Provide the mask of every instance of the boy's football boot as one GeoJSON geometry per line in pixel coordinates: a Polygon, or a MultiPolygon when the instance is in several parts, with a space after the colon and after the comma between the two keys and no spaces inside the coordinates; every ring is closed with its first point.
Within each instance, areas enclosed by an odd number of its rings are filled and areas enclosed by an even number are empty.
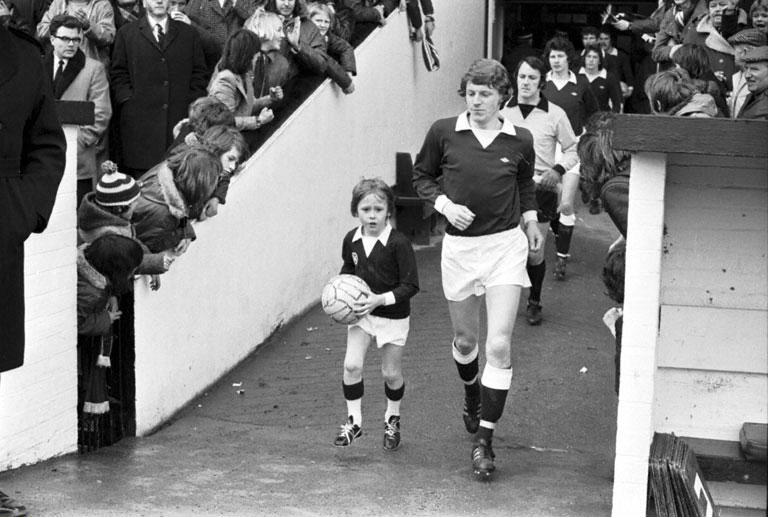
{"type": "Polygon", "coordinates": [[[334,445],[340,447],[345,447],[350,445],[352,441],[362,435],[362,431],[359,425],[353,423],[352,417],[350,416],[347,421],[340,427],[341,429],[334,441],[334,445]]]}
{"type": "Polygon", "coordinates": [[[494,462],[495,456],[491,446],[491,442],[484,439],[478,439],[473,448],[472,453],[473,471],[475,476],[482,480],[488,480],[495,469],[494,462]]]}

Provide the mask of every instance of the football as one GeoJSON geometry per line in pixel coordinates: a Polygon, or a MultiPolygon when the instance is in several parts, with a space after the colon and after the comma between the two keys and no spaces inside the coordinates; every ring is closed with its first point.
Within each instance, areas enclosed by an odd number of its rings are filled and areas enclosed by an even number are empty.
{"type": "Polygon", "coordinates": [[[366,283],[360,278],[354,275],[348,274],[340,274],[330,279],[323,289],[321,297],[322,308],[333,320],[339,323],[349,325],[356,323],[360,318],[354,312],[354,304],[367,298],[370,293],[370,289],[366,283]]]}

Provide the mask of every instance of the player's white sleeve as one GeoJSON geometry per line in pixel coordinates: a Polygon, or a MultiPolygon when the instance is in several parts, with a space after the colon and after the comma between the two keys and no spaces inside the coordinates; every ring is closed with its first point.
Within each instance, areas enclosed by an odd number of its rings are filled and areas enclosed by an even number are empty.
{"type": "Polygon", "coordinates": [[[557,139],[561,149],[561,155],[559,163],[567,172],[574,168],[578,163],[577,145],[578,141],[567,117],[563,111],[557,122],[557,139]]]}

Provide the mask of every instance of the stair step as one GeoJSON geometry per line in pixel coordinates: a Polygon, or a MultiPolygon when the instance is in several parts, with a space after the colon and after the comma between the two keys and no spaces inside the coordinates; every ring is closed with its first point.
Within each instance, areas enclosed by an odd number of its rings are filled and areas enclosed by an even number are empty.
{"type": "Polygon", "coordinates": [[[766,500],[768,496],[768,490],[765,485],[747,484],[742,484],[734,482],[729,482],[707,481],[707,485],[715,505],[719,508],[722,516],[765,516],[766,508],[766,500]],[[750,514],[743,514],[749,510],[750,514]],[[758,513],[753,515],[751,511],[758,513]]]}

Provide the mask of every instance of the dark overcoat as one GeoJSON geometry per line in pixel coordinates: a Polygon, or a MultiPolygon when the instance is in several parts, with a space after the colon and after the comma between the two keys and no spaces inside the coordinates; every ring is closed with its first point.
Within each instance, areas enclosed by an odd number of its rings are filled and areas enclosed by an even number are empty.
{"type": "Polygon", "coordinates": [[[24,242],[31,232],[41,232],[45,229],[54,204],[58,187],[64,172],[66,144],[55,108],[50,82],[43,69],[39,47],[32,41],[0,25],[0,372],[22,366],[24,355],[24,242]]]}
{"type": "Polygon", "coordinates": [[[164,38],[162,46],[158,44],[145,16],[123,26],[117,33],[110,71],[113,100],[119,108],[119,128],[122,151],[122,165],[134,169],[147,170],[163,160],[166,151],[173,140],[172,129],[179,121],[187,116],[189,104],[196,99],[206,95],[207,77],[206,66],[201,41],[195,29],[183,23],[169,19],[167,33],[164,38]]]}

